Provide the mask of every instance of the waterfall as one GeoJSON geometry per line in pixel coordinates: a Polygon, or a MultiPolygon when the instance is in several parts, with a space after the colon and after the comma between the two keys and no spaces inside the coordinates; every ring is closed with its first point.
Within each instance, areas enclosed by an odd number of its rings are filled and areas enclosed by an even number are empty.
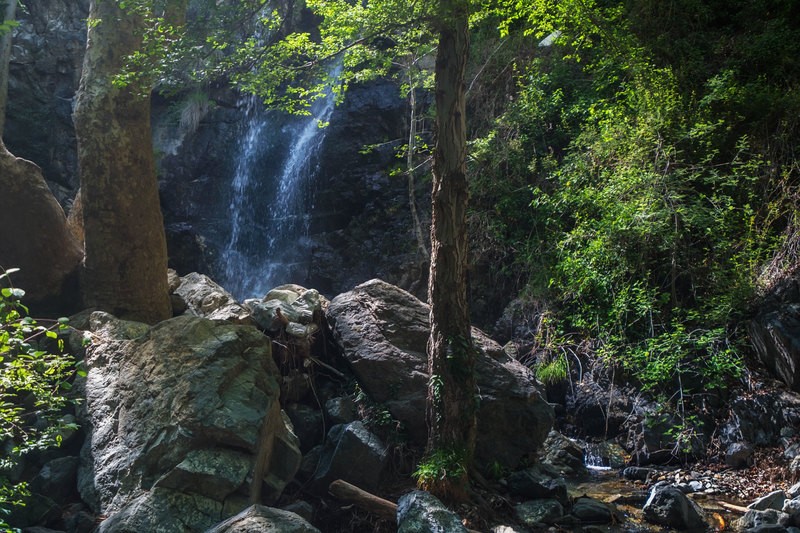
{"type": "Polygon", "coordinates": [[[312,104],[310,116],[296,117],[264,109],[256,99],[249,97],[241,102],[245,115],[231,186],[228,209],[230,225],[228,242],[221,251],[220,283],[239,300],[262,296],[274,286],[291,282],[302,283],[310,256],[308,235],[314,203],[313,180],[320,167],[319,154],[327,133],[327,128],[320,127],[320,123],[328,123],[335,104],[332,93],[312,104]]]}

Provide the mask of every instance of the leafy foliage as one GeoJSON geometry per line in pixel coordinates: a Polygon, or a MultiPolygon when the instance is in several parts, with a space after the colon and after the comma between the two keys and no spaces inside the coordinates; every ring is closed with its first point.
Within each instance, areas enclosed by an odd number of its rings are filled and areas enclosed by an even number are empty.
{"type": "MultiPolygon", "coordinates": [[[[28,310],[19,300],[25,295],[22,289],[4,286],[0,291],[0,444],[4,452],[0,461],[0,528],[7,528],[2,516],[9,512],[10,506],[19,505],[27,492],[25,484],[12,482],[7,477],[24,454],[60,445],[63,432],[77,427],[63,418],[64,410],[72,401],[67,394],[71,387],[70,382],[76,371],[74,358],[63,354],[63,342],[57,334],[69,328],[65,317],[46,326],[28,316],[28,310]]],[[[8,276],[17,269],[10,269],[0,274],[0,282],[8,282],[8,276]]]]}
{"type": "Polygon", "coordinates": [[[800,95],[797,65],[776,69],[767,54],[786,59],[794,54],[800,31],[787,23],[792,12],[787,2],[764,2],[758,10],[736,1],[718,11],[708,2],[685,0],[681,8],[667,10],[655,2],[499,2],[498,12],[507,14],[500,30],[542,37],[558,29],[555,40],[520,72],[518,94],[487,134],[473,142],[473,191],[476,227],[508,252],[507,271],[524,272],[527,295],[550,302],[559,331],[592,338],[598,353],[656,392],[674,388],[680,376],[693,375],[698,386],[717,387],[740,371],[744,334],[738,325],[759,288],[765,267],[785,243],[784,227],[794,219],[797,164],[788,139],[796,139],[800,95]],[[780,43],[771,39],[774,31],[786,38],[780,43]]]}

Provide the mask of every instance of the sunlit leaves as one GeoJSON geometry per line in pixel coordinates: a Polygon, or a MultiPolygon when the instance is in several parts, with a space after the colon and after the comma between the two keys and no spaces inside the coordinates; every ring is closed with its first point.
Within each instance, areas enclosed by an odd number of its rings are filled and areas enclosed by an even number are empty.
{"type": "MultiPolygon", "coordinates": [[[[0,460],[0,470],[6,471],[14,467],[22,455],[60,444],[63,431],[76,428],[75,424],[64,419],[65,408],[73,401],[67,396],[76,367],[73,357],[62,354],[64,346],[59,334],[69,329],[68,319],[62,317],[54,321],[38,321],[27,315],[27,309],[19,301],[25,291],[12,287],[5,287],[0,290],[0,440],[5,452],[0,460]]],[[[8,526],[3,522],[2,512],[16,503],[25,490],[24,485],[12,484],[0,475],[0,528],[8,526]]],[[[7,279],[16,269],[0,272],[0,279],[7,279]]]]}

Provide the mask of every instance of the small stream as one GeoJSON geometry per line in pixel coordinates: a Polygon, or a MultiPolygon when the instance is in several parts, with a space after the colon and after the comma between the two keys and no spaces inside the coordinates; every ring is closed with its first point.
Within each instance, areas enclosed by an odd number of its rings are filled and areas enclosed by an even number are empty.
{"type": "MultiPolygon", "coordinates": [[[[647,522],[644,518],[642,510],[649,496],[652,482],[632,481],[622,477],[621,472],[624,465],[625,457],[609,458],[608,450],[603,443],[581,443],[584,450],[584,463],[589,474],[577,479],[567,479],[568,490],[571,497],[576,498],[584,495],[614,505],[624,519],[621,523],[606,527],[602,530],[613,532],[642,532],[649,531],[666,532],[677,531],[647,522]]],[[[713,493],[709,494],[699,491],[686,495],[693,501],[699,505],[709,526],[707,531],[730,531],[732,522],[742,515],[723,506],[723,502],[738,505],[745,504],[723,494],[713,493]]],[[[683,471],[659,470],[657,472],[659,478],[665,478],[670,482],[683,471]]]]}

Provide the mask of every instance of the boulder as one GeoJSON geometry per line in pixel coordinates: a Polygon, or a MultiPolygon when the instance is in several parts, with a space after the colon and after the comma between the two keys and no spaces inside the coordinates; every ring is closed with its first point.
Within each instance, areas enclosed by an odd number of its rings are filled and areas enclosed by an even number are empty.
{"type": "Polygon", "coordinates": [[[335,397],[328,400],[325,404],[324,409],[325,413],[332,424],[339,424],[352,422],[357,419],[357,407],[354,401],[349,397],[335,397]]]}
{"type": "Polygon", "coordinates": [[[757,499],[746,507],[749,509],[763,511],[768,509],[781,510],[787,497],[786,493],[782,490],[777,490],[757,499]]]}
{"type": "Polygon", "coordinates": [[[752,461],[753,447],[744,442],[734,442],[727,447],[725,453],[725,463],[729,466],[736,468],[746,468],[752,461]]]}
{"type": "Polygon", "coordinates": [[[405,494],[398,499],[397,514],[398,533],[442,532],[453,533],[467,533],[466,529],[457,515],[448,509],[435,497],[428,492],[416,490],[405,494]]]}
{"type": "Polygon", "coordinates": [[[775,509],[758,510],[754,509],[749,509],[744,515],[734,522],[735,529],[740,530],[747,530],[767,528],[770,526],[778,526],[785,527],[791,519],[789,515],[775,509]]]}
{"type": "Polygon", "coordinates": [[[46,495],[57,503],[62,504],[78,500],[77,485],[77,473],[79,458],[68,456],[54,459],[46,463],[39,472],[30,482],[30,488],[32,492],[46,495]]]}
{"type": "Polygon", "coordinates": [[[322,412],[304,404],[293,403],[286,405],[285,411],[291,421],[295,433],[299,439],[301,452],[305,453],[315,446],[322,442],[323,436],[324,421],[322,412]]]}
{"type": "Polygon", "coordinates": [[[368,491],[373,491],[377,489],[388,460],[387,448],[360,420],[349,424],[334,426],[328,433],[325,446],[320,452],[319,462],[315,469],[313,486],[320,494],[327,494],[329,484],[336,479],[342,479],[368,491]]]}
{"type": "Polygon", "coordinates": [[[559,501],[563,505],[568,505],[568,493],[566,483],[562,477],[554,478],[541,468],[541,465],[537,465],[513,473],[508,476],[507,481],[509,492],[513,495],[528,499],[554,499],[559,501]]]}
{"type": "Polygon", "coordinates": [[[521,523],[534,530],[538,530],[543,529],[541,524],[554,524],[564,516],[564,509],[559,501],[552,499],[545,499],[541,500],[533,500],[524,502],[515,506],[514,511],[516,516],[521,523]]]}
{"type": "Polygon", "coordinates": [[[235,323],[252,325],[253,321],[248,310],[234,299],[232,295],[207,276],[193,271],[180,279],[180,285],[172,292],[184,302],[188,312],[193,315],[215,320],[223,320],[235,323]]]}
{"type": "Polygon", "coordinates": [[[572,507],[571,514],[578,519],[581,523],[588,524],[607,524],[612,523],[615,519],[614,509],[608,504],[589,497],[580,497],[575,500],[572,507]]]}
{"type": "MultiPolygon", "coordinates": [[[[19,272],[13,274],[11,280],[15,286],[23,288],[26,292],[26,302],[38,302],[59,296],[71,280],[77,289],[77,269],[83,257],[83,244],[77,241],[67,227],[66,216],[47,185],[38,166],[32,162],[13,156],[0,141],[0,240],[4,244],[0,248],[0,265],[6,268],[20,268],[19,272]]],[[[0,286],[5,286],[6,280],[0,280],[0,286]]]]}
{"type": "Polygon", "coordinates": [[[553,467],[565,476],[574,476],[586,473],[586,468],[584,462],[585,449],[572,439],[570,439],[557,431],[554,430],[549,432],[547,438],[543,444],[539,456],[541,463],[549,465],[553,467]]]}
{"type": "MultiPolygon", "coordinates": [[[[206,528],[222,520],[222,503],[234,493],[249,493],[254,498],[276,499],[298,469],[301,457],[296,436],[288,430],[278,403],[278,372],[270,354],[270,340],[253,327],[224,323],[187,315],[170,319],[152,327],[132,322],[121,321],[105,313],[94,313],[90,321],[95,341],[86,354],[85,413],[83,423],[88,432],[79,473],[79,487],[82,497],[98,512],[108,515],[113,531],[157,531],[148,527],[134,530],[132,524],[156,524],[158,512],[178,513],[168,524],[197,523],[206,528]],[[181,514],[185,501],[191,516],[181,514]]],[[[159,531],[183,531],[160,526],[159,531]]]]}
{"type": "Polygon", "coordinates": [[[318,529],[314,527],[301,517],[293,512],[268,507],[261,505],[252,505],[229,519],[208,529],[205,533],[319,533],[318,529]]]}
{"type": "MultiPolygon", "coordinates": [[[[425,406],[428,380],[426,348],[429,332],[429,307],[407,292],[380,280],[372,280],[334,298],[327,311],[327,317],[335,338],[362,387],[374,401],[384,404],[395,418],[403,423],[412,439],[419,444],[426,440],[425,406]]],[[[473,339],[479,350],[476,369],[480,399],[476,456],[479,462],[513,468],[525,457],[532,456],[544,441],[553,423],[553,410],[542,397],[531,371],[506,355],[500,346],[473,327],[473,339]]]]}
{"type": "Polygon", "coordinates": [[[650,522],[681,530],[691,530],[700,529],[705,530],[707,526],[699,507],[685,496],[683,492],[676,487],[664,484],[657,484],[652,489],[649,497],[643,508],[644,518],[650,522]]]}
{"type": "Polygon", "coordinates": [[[796,302],[786,302],[765,310],[758,314],[750,323],[748,328],[753,346],[761,362],[777,377],[795,391],[800,391],[800,354],[800,308],[800,304],[796,302]]]}

